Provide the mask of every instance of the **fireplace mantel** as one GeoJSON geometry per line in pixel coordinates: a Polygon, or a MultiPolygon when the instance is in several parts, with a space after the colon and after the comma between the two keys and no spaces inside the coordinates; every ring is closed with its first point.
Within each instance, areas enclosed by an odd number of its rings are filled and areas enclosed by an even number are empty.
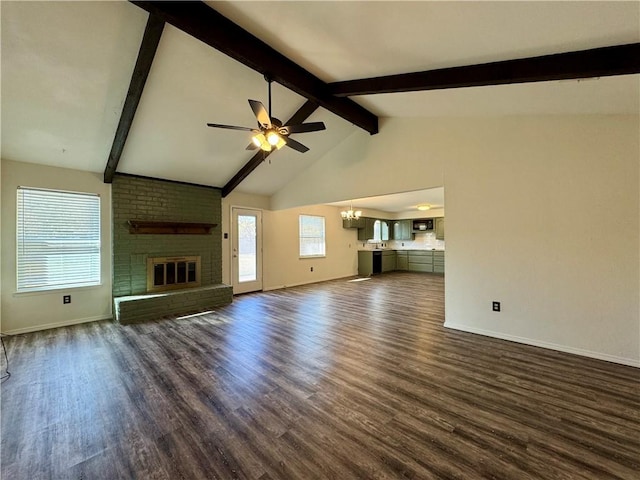
{"type": "Polygon", "coordinates": [[[196,234],[205,235],[211,233],[211,229],[217,227],[217,224],[207,223],[168,222],[164,221],[150,221],[128,220],[129,230],[130,234],[196,234]]]}

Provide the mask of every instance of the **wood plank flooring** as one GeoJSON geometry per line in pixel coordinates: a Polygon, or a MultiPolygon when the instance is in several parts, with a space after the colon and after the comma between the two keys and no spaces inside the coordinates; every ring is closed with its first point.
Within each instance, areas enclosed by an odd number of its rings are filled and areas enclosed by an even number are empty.
{"type": "Polygon", "coordinates": [[[124,326],[109,322],[98,322],[6,338],[12,376],[2,384],[1,479],[67,479],[456,479],[640,479],[640,370],[585,358],[444,329],[444,278],[427,274],[393,273],[360,282],[338,281],[237,297],[232,305],[204,315],[124,326]]]}

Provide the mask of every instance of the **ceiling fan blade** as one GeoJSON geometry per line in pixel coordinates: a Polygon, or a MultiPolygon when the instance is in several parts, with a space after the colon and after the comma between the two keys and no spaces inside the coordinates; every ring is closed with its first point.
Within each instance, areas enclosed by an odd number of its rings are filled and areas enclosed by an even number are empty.
{"type": "Polygon", "coordinates": [[[254,128],[237,126],[227,125],[221,124],[207,123],[207,126],[217,128],[245,131],[256,131],[256,129],[254,128]]]}
{"type": "Polygon", "coordinates": [[[324,122],[311,122],[307,123],[293,125],[288,125],[281,127],[280,131],[284,134],[301,133],[319,131],[326,129],[324,122]],[[281,131],[286,128],[286,133],[281,131]]]}
{"type": "Polygon", "coordinates": [[[288,137],[284,139],[285,141],[287,146],[301,153],[306,153],[309,149],[309,148],[293,139],[289,137],[288,137]]]}
{"type": "Polygon", "coordinates": [[[266,109],[262,103],[258,101],[249,99],[248,101],[258,122],[262,127],[267,128],[271,128],[271,121],[266,109]]]}

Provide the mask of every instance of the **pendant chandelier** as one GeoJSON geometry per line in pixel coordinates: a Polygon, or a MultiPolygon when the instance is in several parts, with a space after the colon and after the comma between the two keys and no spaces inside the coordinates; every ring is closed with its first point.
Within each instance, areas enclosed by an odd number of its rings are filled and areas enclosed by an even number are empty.
{"type": "Polygon", "coordinates": [[[363,213],[359,210],[354,211],[353,209],[352,202],[350,202],[350,206],[349,210],[347,210],[341,211],[341,215],[343,219],[348,220],[359,219],[362,214],[363,213]]]}

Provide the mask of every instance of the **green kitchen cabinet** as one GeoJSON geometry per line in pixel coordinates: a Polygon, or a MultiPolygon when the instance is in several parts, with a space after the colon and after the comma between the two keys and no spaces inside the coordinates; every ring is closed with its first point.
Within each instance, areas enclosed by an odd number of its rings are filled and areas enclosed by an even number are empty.
{"type": "Polygon", "coordinates": [[[343,219],[343,228],[364,228],[365,225],[364,218],[360,217],[357,219],[343,219]]]}
{"type": "Polygon", "coordinates": [[[435,238],[439,240],[444,240],[444,217],[440,217],[435,219],[435,238]]]}
{"type": "Polygon", "coordinates": [[[371,276],[373,273],[373,257],[371,251],[360,250],[362,251],[358,251],[358,276],[371,276]]]}
{"type": "Polygon", "coordinates": [[[399,251],[396,251],[396,270],[401,271],[407,271],[408,269],[408,253],[405,249],[405,251],[399,251]]]}
{"type": "Polygon", "coordinates": [[[358,240],[363,241],[369,240],[374,238],[374,227],[375,219],[371,218],[366,218],[362,217],[364,221],[364,227],[358,229],[358,240]]]}
{"type": "Polygon", "coordinates": [[[408,254],[408,270],[416,272],[424,272],[433,273],[433,252],[425,250],[410,250],[408,254]]]}
{"type": "Polygon", "coordinates": [[[445,262],[444,253],[446,252],[442,251],[434,251],[433,254],[433,272],[436,273],[444,274],[445,262]]]}
{"type": "Polygon", "coordinates": [[[388,272],[396,270],[396,251],[392,250],[386,250],[382,252],[382,273],[388,272]]]}
{"type": "Polygon", "coordinates": [[[358,241],[365,241],[375,239],[379,242],[385,242],[390,240],[390,231],[389,222],[385,220],[365,217],[361,217],[362,226],[358,228],[358,241]]]}
{"type": "Polygon", "coordinates": [[[408,241],[413,240],[412,225],[412,220],[395,220],[393,223],[393,239],[401,241],[406,240],[408,241]]]}

